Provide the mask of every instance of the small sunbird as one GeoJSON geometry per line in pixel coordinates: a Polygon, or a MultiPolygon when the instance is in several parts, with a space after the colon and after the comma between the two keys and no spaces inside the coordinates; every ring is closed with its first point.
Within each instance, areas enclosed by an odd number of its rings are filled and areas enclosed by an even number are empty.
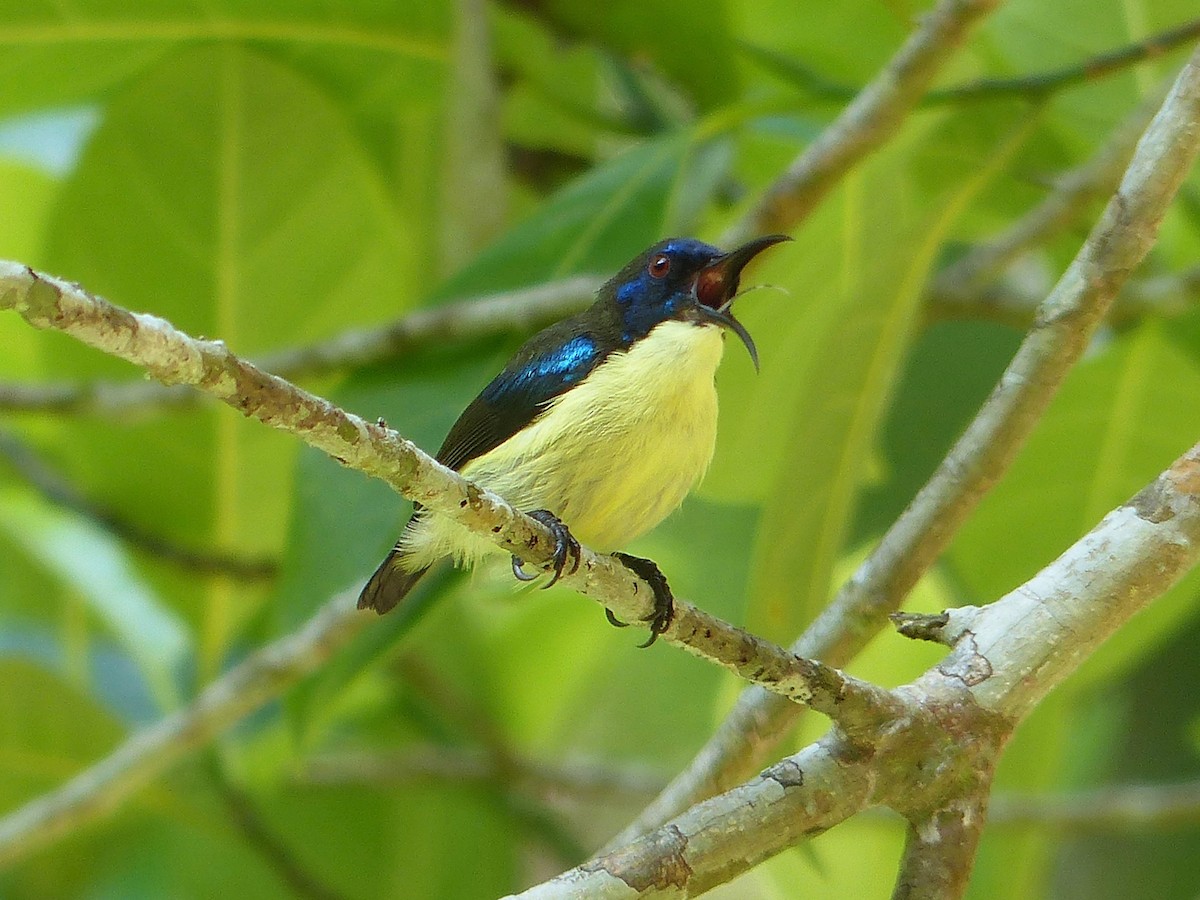
{"type": "MultiPolygon", "coordinates": [[[[612,551],[650,530],[676,509],[705,473],[714,453],[717,425],[716,371],[722,355],[725,329],[739,336],[758,369],[757,349],[750,335],[730,311],[744,267],[765,249],[790,238],[781,234],[754,239],[728,253],[695,239],[673,238],[658,242],[634,258],[599,289],[592,306],[530,337],[456,420],[435,458],[550,527],[556,539],[549,586],[560,578],[569,558],[579,565],[579,542],[599,551],[612,551]]],[[[395,607],[434,563],[446,556],[466,565],[500,548],[448,517],[417,507],[394,548],[363,587],[357,607],[384,613],[395,607]]],[[[613,556],[652,585],[656,596],[649,644],[671,624],[672,598],[665,579],[652,561],[613,551],[613,556]]],[[[513,556],[513,572],[520,580],[531,580],[519,558],[513,556]]]]}

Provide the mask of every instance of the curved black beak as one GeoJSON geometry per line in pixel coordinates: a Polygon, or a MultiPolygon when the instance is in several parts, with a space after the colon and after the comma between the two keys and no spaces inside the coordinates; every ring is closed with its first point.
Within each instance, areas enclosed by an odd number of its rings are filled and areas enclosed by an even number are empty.
{"type": "Polygon", "coordinates": [[[776,244],[792,239],[786,235],[774,234],[755,239],[717,258],[697,273],[695,281],[695,294],[701,316],[705,319],[733,331],[742,341],[746,347],[757,371],[759,367],[757,350],[751,337],[745,327],[728,311],[737,293],[742,271],[751,260],[764,250],[776,244]]]}

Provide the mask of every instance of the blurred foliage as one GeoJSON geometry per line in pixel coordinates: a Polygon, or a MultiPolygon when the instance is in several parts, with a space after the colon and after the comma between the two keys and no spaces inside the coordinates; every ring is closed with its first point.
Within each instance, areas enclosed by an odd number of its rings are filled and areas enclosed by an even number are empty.
{"type": "MultiPolygon", "coordinates": [[[[842,84],[864,84],[905,37],[920,6],[901,0],[796,5],[782,0],[623,0],[604,9],[580,2],[228,0],[209,4],[30,0],[0,13],[0,252],[249,353],[293,345],[474,292],[518,287],[573,273],[607,274],[648,243],[675,232],[715,239],[837,112],[839,103],[761,64],[767,50],[842,84]]],[[[219,740],[219,765],[185,764],[109,820],[0,874],[4,897],[209,897],[236,885],[238,896],[493,897],[547,877],[601,843],[639,807],[628,794],[571,800],[463,778],[315,786],[299,777],[310,756],[428,746],[673,773],[701,745],[739,688],[730,677],[666,646],[647,651],[568,591],[515,593],[504,573],[484,572],[434,581],[407,616],[382,620],[314,677],[219,740]],[[250,799],[259,824],[303,876],[299,884],[224,801],[228,778],[250,799]]],[[[922,290],[940,263],[1021,215],[1180,62],[1176,53],[1033,103],[1021,96],[919,110],[885,149],[852,172],[794,237],[753,271],[762,288],[739,303],[764,360],[761,376],[733,352],[718,376],[723,413],[716,461],[697,497],[632,550],[659,560],[679,595],[780,640],[793,638],[908,501],[996,381],[1021,335],[988,321],[926,322],[922,290]]],[[[397,533],[406,505],[382,486],[227,410],[211,408],[119,418],[22,416],[4,422],[92,501],[169,542],[279,560],[279,578],[257,583],[185,571],[54,505],[0,460],[0,807],[10,809],[100,758],[134,728],[186,702],[201,686],[368,572],[397,533]]],[[[992,600],[1026,579],[1200,436],[1200,313],[1104,333],[1069,381],[1011,473],[987,499],[909,605],[927,609],[992,600]]],[[[1128,627],[1020,729],[1003,761],[998,790],[1058,790],[1106,782],[1195,777],[1199,708],[1178,661],[1195,666],[1199,578],[1192,577],[1128,627]]],[[[971,897],[1194,897],[1200,831],[1173,836],[1170,854],[1146,837],[1074,839],[996,829],[985,837],[971,897]]],[[[1140,38],[1195,15],[1193,0],[1010,0],[953,61],[939,84],[1044,71],[1140,38]]],[[[521,336],[430,348],[311,386],[365,417],[380,417],[430,449],[521,336]]],[[[903,832],[897,825],[854,821],[716,891],[723,897],[887,896],[903,832]]],[[[0,318],[0,380],[138,378],[128,366],[9,317],[0,318]]],[[[1200,181],[1193,175],[1146,269],[1170,274],[1200,259],[1200,181]]],[[[881,634],[851,670],[891,686],[936,660],[934,650],[881,634]]],[[[1096,210],[1035,254],[1035,263],[1055,274],[1074,253],[1096,210]]],[[[794,741],[808,740],[824,727],[811,716],[794,741]]]]}

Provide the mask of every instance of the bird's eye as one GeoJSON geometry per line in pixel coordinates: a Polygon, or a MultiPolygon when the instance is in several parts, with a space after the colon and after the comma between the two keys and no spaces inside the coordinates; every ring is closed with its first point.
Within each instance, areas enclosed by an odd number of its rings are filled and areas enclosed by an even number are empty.
{"type": "Polygon", "coordinates": [[[651,276],[655,278],[662,278],[670,271],[671,259],[665,254],[660,253],[654,256],[651,260],[648,267],[648,271],[651,276]]]}

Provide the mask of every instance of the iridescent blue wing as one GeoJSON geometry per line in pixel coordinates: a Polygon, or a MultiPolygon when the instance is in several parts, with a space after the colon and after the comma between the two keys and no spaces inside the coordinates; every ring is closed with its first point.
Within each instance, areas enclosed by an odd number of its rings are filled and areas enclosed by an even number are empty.
{"type": "Polygon", "coordinates": [[[578,319],[568,319],[544,330],[523,345],[505,367],[465,410],[451,429],[437,455],[438,461],[456,470],[493,449],[531,423],[546,407],[549,402],[583,380],[613,349],[612,343],[587,330],[578,319]]]}

